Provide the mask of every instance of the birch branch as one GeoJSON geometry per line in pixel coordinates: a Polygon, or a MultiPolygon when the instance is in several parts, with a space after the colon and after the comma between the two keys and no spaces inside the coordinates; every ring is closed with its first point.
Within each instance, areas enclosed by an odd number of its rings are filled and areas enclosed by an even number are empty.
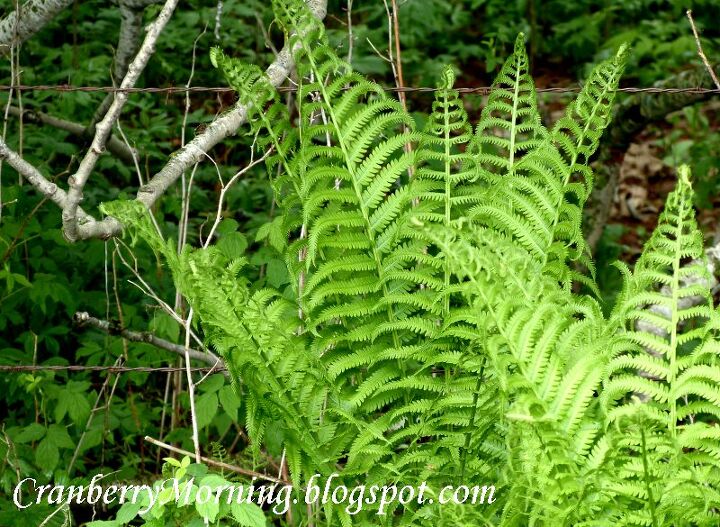
{"type": "MultiPolygon", "coordinates": [[[[222,359],[210,351],[202,351],[186,347],[182,345],[173,343],[164,339],[158,337],[150,332],[139,332],[130,330],[123,328],[114,328],[112,324],[108,321],[99,319],[91,316],[86,312],[77,312],[73,317],[73,321],[80,327],[92,327],[101,331],[109,335],[118,335],[132,342],[147,343],[160,349],[171,352],[182,357],[186,357],[186,351],[190,359],[202,362],[211,366],[224,367],[224,363],[222,359]]],[[[227,371],[223,371],[224,375],[228,377],[227,371]]]]}
{"type": "Polygon", "coordinates": [[[18,10],[10,12],[5,18],[0,21],[0,52],[7,51],[11,46],[15,46],[23,42],[41,29],[61,11],[73,3],[73,0],[28,0],[18,10]]]}
{"type": "MultiPolygon", "coordinates": [[[[78,219],[78,207],[83,198],[83,189],[100,156],[104,151],[113,126],[117,120],[129,96],[126,91],[116,92],[113,102],[101,121],[97,124],[96,131],[91,145],[81,162],[76,173],[68,178],[69,188],[66,204],[62,211],[63,232],[68,241],[74,242],[80,239],[78,219]]],[[[149,27],[144,41],[135,58],[130,65],[120,87],[124,89],[134,86],[155,50],[156,42],[178,4],[179,0],[167,0],[156,20],[149,27]]]]}
{"type": "MultiPolygon", "coordinates": [[[[53,182],[49,180],[34,166],[25,160],[16,152],[8,147],[8,146],[0,136],[0,160],[7,162],[13,168],[27,181],[37,189],[40,193],[60,207],[64,207],[67,202],[67,193],[61,188],[53,182]]],[[[83,221],[90,221],[93,219],[79,207],[78,212],[78,217],[83,221]]]]}
{"type": "MultiPolygon", "coordinates": [[[[238,103],[234,108],[209,124],[205,130],[191,141],[171,155],[169,162],[144,185],[138,191],[136,199],[150,209],[163,193],[177,181],[185,170],[204,160],[207,152],[227,137],[234,135],[247,118],[248,107],[238,103]]],[[[83,223],[78,226],[77,234],[79,239],[104,238],[119,235],[122,230],[122,224],[115,218],[109,217],[102,220],[83,223]]],[[[287,43],[266,71],[267,76],[272,84],[277,87],[285,81],[294,66],[292,53],[287,43]]],[[[327,11],[327,0],[306,0],[311,11],[320,20],[324,19],[327,11]]]]}
{"type": "MultiPolygon", "coordinates": [[[[141,38],[144,7],[129,5],[128,0],[120,0],[119,5],[121,21],[113,71],[113,84],[126,75],[132,57],[137,54],[141,38]]],[[[91,122],[83,133],[88,137],[92,137],[95,133],[97,124],[106,114],[114,99],[114,93],[108,93],[95,112],[91,122]]]]}
{"type": "Polygon", "coordinates": [[[144,8],[150,5],[155,4],[161,3],[162,0],[121,0],[115,3],[121,3],[131,8],[144,8]]]}
{"type": "MultiPolygon", "coordinates": [[[[52,116],[43,112],[31,110],[25,110],[21,112],[20,109],[14,106],[10,106],[8,110],[8,114],[16,117],[22,116],[24,122],[50,126],[67,132],[72,135],[80,138],[85,137],[86,131],[86,127],[81,124],[52,116]]],[[[133,163],[133,151],[121,140],[113,136],[108,141],[107,145],[107,150],[123,162],[129,164],[133,163]]]]}

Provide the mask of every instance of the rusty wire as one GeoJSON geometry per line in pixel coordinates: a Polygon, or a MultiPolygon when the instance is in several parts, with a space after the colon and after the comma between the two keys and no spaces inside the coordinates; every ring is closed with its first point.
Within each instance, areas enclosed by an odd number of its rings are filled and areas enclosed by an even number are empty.
{"type": "MultiPolygon", "coordinates": [[[[147,93],[183,94],[188,93],[232,93],[234,89],[227,87],[186,87],[180,86],[133,88],[120,88],[108,86],[41,85],[0,85],[0,91],[54,91],[58,92],[147,93]]],[[[127,373],[131,372],[148,373],[168,373],[185,371],[185,367],[145,367],[111,366],[57,365],[0,365],[0,372],[13,373],[50,371],[127,373]]],[[[667,94],[687,93],[700,95],[713,94],[720,94],[720,90],[700,87],[693,88],[653,87],[626,87],[617,89],[621,93],[644,93],[667,94]]],[[[386,91],[398,93],[432,93],[440,90],[440,88],[424,87],[385,87],[386,91]]],[[[552,87],[536,88],[537,93],[576,93],[581,90],[581,86],[568,86],[566,87],[552,87]]],[[[488,85],[479,87],[459,87],[453,89],[462,94],[474,94],[487,95],[491,89],[488,85]]],[[[192,372],[208,372],[215,371],[219,373],[226,371],[225,367],[208,367],[191,367],[192,372]]],[[[293,87],[282,87],[278,90],[284,92],[297,90],[293,87]]]]}
{"type": "MultiPolygon", "coordinates": [[[[50,371],[60,371],[81,372],[85,371],[117,373],[126,373],[130,372],[147,373],[160,372],[171,373],[181,371],[186,371],[186,367],[142,367],[114,366],[110,365],[106,366],[68,365],[0,365],[0,372],[15,373],[50,371]]],[[[205,367],[192,367],[189,371],[196,372],[216,372],[221,373],[227,370],[225,367],[219,366],[216,367],[209,366],[205,367]]]]}
{"type": "MultiPolygon", "coordinates": [[[[233,89],[229,87],[205,87],[201,86],[189,87],[180,86],[132,88],[121,88],[109,86],[42,85],[41,85],[0,85],[0,92],[7,91],[25,91],[88,92],[117,93],[119,92],[136,93],[180,94],[193,93],[233,93],[233,89]]],[[[720,89],[696,87],[692,88],[682,87],[621,87],[617,91],[627,93],[648,93],[667,94],[686,93],[702,95],[709,94],[720,94],[720,89]]],[[[431,93],[440,91],[440,88],[426,87],[385,87],[385,91],[399,93],[431,93]]],[[[536,88],[536,93],[576,93],[581,90],[581,86],[567,86],[565,87],[544,87],[536,88]]],[[[453,89],[463,94],[474,94],[487,95],[491,89],[488,85],[478,87],[458,87],[453,89]]],[[[277,89],[282,92],[296,91],[295,87],[288,86],[277,89]]]]}

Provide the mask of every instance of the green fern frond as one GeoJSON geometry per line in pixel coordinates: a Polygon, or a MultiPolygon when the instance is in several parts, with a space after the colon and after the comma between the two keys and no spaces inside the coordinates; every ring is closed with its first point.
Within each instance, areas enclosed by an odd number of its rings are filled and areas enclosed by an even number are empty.
{"type": "Polygon", "coordinates": [[[524,34],[520,33],[516,39],[513,53],[507,60],[493,83],[487,103],[483,111],[475,133],[475,146],[479,165],[488,173],[496,173],[500,168],[500,174],[513,174],[516,166],[523,155],[537,148],[548,134],[542,125],[537,107],[536,93],[534,83],[529,73],[529,62],[525,48],[524,34]]]}

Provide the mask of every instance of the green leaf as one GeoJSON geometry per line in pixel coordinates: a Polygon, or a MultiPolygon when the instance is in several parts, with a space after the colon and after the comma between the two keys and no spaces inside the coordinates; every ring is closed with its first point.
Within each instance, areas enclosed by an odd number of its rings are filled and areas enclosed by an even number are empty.
{"type": "Polygon", "coordinates": [[[69,384],[67,388],[59,393],[57,405],[55,409],[55,418],[58,422],[62,420],[66,413],[70,416],[71,420],[76,424],[84,426],[91,411],[91,407],[84,394],[78,391],[73,391],[73,387],[69,384]]]}
{"type": "Polygon", "coordinates": [[[238,232],[232,232],[222,236],[217,243],[219,250],[229,259],[233,260],[242,257],[248,245],[245,236],[238,232]]]}
{"type": "Polygon", "coordinates": [[[221,221],[216,230],[219,235],[224,236],[237,231],[239,227],[239,223],[235,220],[231,218],[226,218],[221,221]]]}
{"type": "Polygon", "coordinates": [[[242,527],[265,527],[266,521],[263,511],[259,506],[251,503],[233,503],[231,506],[232,515],[242,527]]]}
{"type": "Polygon", "coordinates": [[[37,465],[45,472],[51,472],[57,465],[59,461],[59,452],[57,447],[54,442],[47,437],[39,443],[35,452],[35,460],[37,465]]]}
{"type": "Polygon", "coordinates": [[[131,501],[127,501],[129,502],[124,503],[118,511],[116,516],[116,520],[123,524],[129,523],[131,521],[136,518],[140,511],[143,507],[142,503],[138,502],[134,503],[131,501]]]}
{"type": "Polygon", "coordinates": [[[200,502],[196,499],[195,503],[195,507],[198,513],[204,518],[210,521],[210,522],[214,522],[216,517],[219,512],[219,503],[215,502],[214,496],[212,496],[205,502],[200,502]]]}
{"type": "Polygon", "coordinates": [[[226,385],[221,388],[219,395],[219,400],[224,410],[229,416],[235,420],[241,403],[239,398],[232,386],[226,385]]]}
{"type": "Polygon", "coordinates": [[[199,428],[203,428],[210,424],[217,413],[218,409],[218,396],[214,393],[206,393],[199,397],[196,402],[195,406],[197,422],[199,428]]]}
{"type": "Polygon", "coordinates": [[[272,286],[278,288],[289,281],[289,277],[285,263],[280,260],[274,259],[268,262],[266,270],[268,283],[272,286]]]}
{"type": "Polygon", "coordinates": [[[208,393],[214,393],[218,391],[224,385],[225,381],[225,377],[221,374],[212,375],[202,382],[199,387],[201,391],[208,393]]]}
{"type": "Polygon", "coordinates": [[[166,313],[156,313],[150,324],[150,331],[161,338],[165,338],[173,342],[177,342],[180,335],[180,324],[166,313]]]}
{"type": "Polygon", "coordinates": [[[47,434],[47,439],[55,443],[56,446],[60,448],[74,448],[75,444],[68,433],[65,427],[58,425],[54,424],[49,427],[47,434]]]}
{"type": "Polygon", "coordinates": [[[23,428],[20,432],[13,440],[17,443],[26,443],[39,440],[44,436],[46,432],[46,428],[42,425],[38,423],[31,423],[31,424],[23,428]]]}

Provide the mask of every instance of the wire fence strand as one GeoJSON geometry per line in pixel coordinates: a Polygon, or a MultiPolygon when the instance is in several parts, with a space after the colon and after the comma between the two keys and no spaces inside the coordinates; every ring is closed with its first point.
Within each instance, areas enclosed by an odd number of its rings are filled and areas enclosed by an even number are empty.
{"type": "MultiPolygon", "coordinates": [[[[186,372],[186,367],[152,367],[108,366],[68,365],[0,365],[0,372],[12,373],[35,372],[49,371],[86,372],[130,373],[128,372],[151,373],[159,372],[161,373],[186,372]]],[[[190,367],[191,372],[212,372],[223,373],[227,369],[223,366],[207,366],[205,367],[190,367]]]]}
{"type": "MultiPolygon", "coordinates": [[[[41,85],[0,85],[0,92],[17,91],[27,92],[36,91],[71,92],[132,93],[145,93],[177,95],[183,95],[189,93],[233,93],[233,89],[229,87],[205,87],[201,86],[189,87],[181,86],[129,88],[123,88],[108,86],[41,85]]],[[[720,89],[697,87],[622,87],[617,91],[627,93],[644,93],[671,94],[684,93],[701,95],[714,94],[720,94],[720,89]]],[[[441,88],[431,87],[384,87],[385,91],[399,93],[433,93],[441,90],[441,88]]],[[[544,87],[536,88],[536,93],[578,93],[583,86],[565,86],[563,87],[544,87]]],[[[491,86],[482,86],[478,87],[458,87],[453,89],[462,94],[473,94],[486,95],[491,91],[491,86]]],[[[282,92],[294,92],[298,88],[289,86],[277,89],[282,92]]]]}
{"type": "MultiPolygon", "coordinates": [[[[189,93],[232,93],[234,89],[227,87],[205,87],[201,86],[189,87],[180,86],[132,88],[121,88],[109,86],[42,85],[0,85],[0,92],[19,91],[25,92],[40,91],[69,92],[132,93],[146,93],[176,95],[183,95],[189,93]]],[[[0,365],[0,372],[13,373],[51,371],[65,372],[150,373],[169,373],[186,371],[186,367],[112,366],[62,365],[0,365]]],[[[681,93],[703,95],[720,94],[720,89],[697,87],[624,87],[618,89],[619,92],[630,93],[673,94],[681,93]]],[[[399,93],[433,93],[441,90],[441,88],[425,87],[385,87],[385,91],[399,93]]],[[[565,86],[563,87],[544,87],[536,88],[536,93],[570,94],[579,92],[583,86],[565,86]]],[[[491,89],[490,85],[478,87],[459,87],[453,89],[462,94],[488,95],[491,89]]],[[[214,372],[222,373],[228,370],[222,366],[190,367],[191,372],[214,372]]],[[[279,88],[281,92],[297,91],[295,87],[288,86],[279,88]]]]}

